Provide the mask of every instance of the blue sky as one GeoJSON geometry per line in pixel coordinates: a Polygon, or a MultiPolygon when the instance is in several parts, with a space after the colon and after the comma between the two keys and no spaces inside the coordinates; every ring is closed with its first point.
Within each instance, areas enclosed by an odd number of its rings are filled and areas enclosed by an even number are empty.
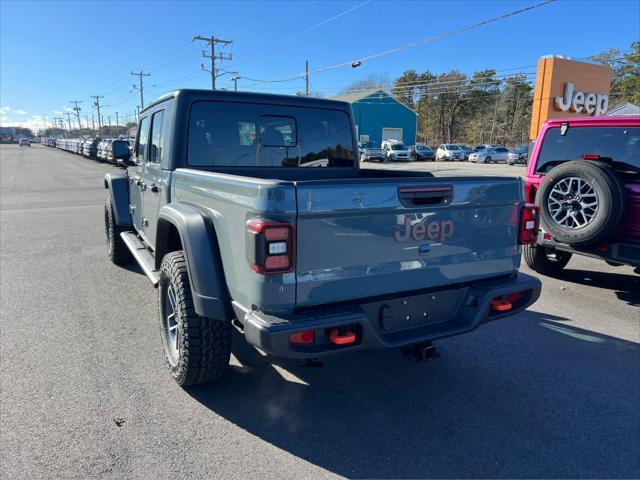
{"type": "MultiPolygon", "coordinates": [[[[95,113],[89,95],[105,95],[103,113],[115,119],[115,112],[130,121],[139,102],[139,92],[131,87],[138,79],[128,74],[141,69],[152,74],[145,79],[145,101],[178,87],[210,88],[210,75],[200,70],[202,48],[207,45],[190,41],[194,35],[214,36],[235,41],[223,51],[233,54],[233,61],[223,61],[222,67],[245,78],[238,81],[239,89],[293,94],[304,89],[304,80],[258,84],[246,79],[265,80],[286,77],[304,72],[304,62],[309,59],[311,71],[362,57],[444,33],[536,3],[536,1],[363,1],[253,2],[247,1],[225,2],[97,2],[35,2],[0,0],[0,124],[41,126],[43,114],[49,119],[71,109],[70,100],[81,100],[82,115],[95,113]]],[[[580,58],[611,48],[628,49],[632,41],[640,39],[640,1],[579,1],[561,0],[534,10],[443,39],[364,62],[359,68],[340,68],[311,74],[311,87],[329,97],[350,83],[378,73],[393,79],[408,69],[438,73],[456,69],[466,73],[491,67],[507,72],[533,72],[539,56],[555,53],[580,58]]],[[[232,89],[231,74],[219,78],[217,86],[232,89]]]]}

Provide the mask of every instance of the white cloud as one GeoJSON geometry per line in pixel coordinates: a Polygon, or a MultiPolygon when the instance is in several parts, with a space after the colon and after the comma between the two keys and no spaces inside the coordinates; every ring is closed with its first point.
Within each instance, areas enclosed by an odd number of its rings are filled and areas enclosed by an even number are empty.
{"type": "Polygon", "coordinates": [[[19,115],[25,115],[29,112],[19,109],[12,109],[11,107],[7,106],[2,106],[4,107],[0,107],[0,113],[5,114],[13,113],[19,115]]]}
{"type": "Polygon", "coordinates": [[[64,112],[57,110],[52,112],[56,115],[62,115],[64,112]]]}
{"type": "Polygon", "coordinates": [[[43,121],[41,115],[32,115],[26,120],[20,121],[16,121],[10,120],[8,116],[4,112],[6,111],[0,108],[0,126],[17,127],[29,128],[35,132],[43,128],[43,121]]]}

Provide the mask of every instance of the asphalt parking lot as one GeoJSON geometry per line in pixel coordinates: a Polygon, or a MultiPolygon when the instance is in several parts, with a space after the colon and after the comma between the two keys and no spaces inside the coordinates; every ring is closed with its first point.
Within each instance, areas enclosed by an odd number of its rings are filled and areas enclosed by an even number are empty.
{"type": "MultiPolygon", "coordinates": [[[[472,333],[438,342],[441,358],[428,363],[410,364],[396,350],[331,357],[321,369],[262,356],[234,336],[232,367],[219,385],[181,390],[165,371],[157,322],[156,293],[137,267],[119,268],[108,262],[104,237],[102,175],[113,167],[38,145],[28,148],[0,145],[0,346],[2,375],[0,381],[0,477],[13,479],[54,478],[289,478],[370,477],[635,478],[640,475],[640,279],[629,267],[613,267],[592,259],[574,257],[561,277],[544,279],[541,299],[526,313],[487,325],[472,333]]],[[[386,164],[380,168],[425,168],[441,174],[463,173],[524,174],[523,166],[430,163],[386,164]]]]}
{"type": "Polygon", "coordinates": [[[436,175],[489,175],[512,176],[525,176],[526,169],[526,165],[509,165],[505,163],[493,163],[487,164],[464,161],[455,162],[445,161],[417,161],[413,162],[364,162],[362,165],[366,168],[398,170],[407,169],[433,172],[436,175]]]}

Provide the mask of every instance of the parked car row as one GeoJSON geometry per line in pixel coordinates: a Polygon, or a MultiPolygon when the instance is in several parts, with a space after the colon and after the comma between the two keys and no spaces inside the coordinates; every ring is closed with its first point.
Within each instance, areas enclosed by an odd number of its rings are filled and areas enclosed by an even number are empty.
{"type": "Polygon", "coordinates": [[[520,146],[510,150],[503,146],[486,144],[476,145],[473,149],[469,146],[462,144],[442,144],[436,149],[424,144],[418,144],[411,146],[406,146],[401,142],[393,140],[386,140],[380,145],[370,142],[363,143],[360,148],[360,162],[375,161],[383,162],[388,161],[469,161],[479,163],[493,163],[504,162],[510,165],[521,164],[526,165],[528,154],[528,145],[520,146]]]}
{"type": "Polygon", "coordinates": [[[48,146],[57,148],[84,156],[84,157],[107,162],[124,167],[131,156],[131,151],[133,147],[133,140],[125,138],[107,139],[98,138],[78,139],[60,139],[46,138],[42,143],[48,146]]]}
{"type": "Polygon", "coordinates": [[[381,162],[392,161],[435,161],[435,153],[433,149],[427,145],[422,144],[418,144],[411,146],[405,146],[402,142],[390,140],[388,140],[379,145],[373,142],[365,142],[360,147],[360,162],[375,161],[381,162]]]}

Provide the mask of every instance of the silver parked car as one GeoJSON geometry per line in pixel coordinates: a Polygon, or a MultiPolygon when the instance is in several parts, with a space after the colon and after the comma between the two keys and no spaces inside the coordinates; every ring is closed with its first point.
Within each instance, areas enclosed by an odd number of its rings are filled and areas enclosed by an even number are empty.
{"type": "Polygon", "coordinates": [[[464,161],[469,159],[469,155],[474,151],[470,146],[462,144],[458,144],[462,153],[464,161]]]}
{"type": "Polygon", "coordinates": [[[486,148],[482,150],[475,152],[469,155],[469,161],[479,163],[496,163],[502,161],[506,163],[508,159],[509,150],[504,147],[493,147],[491,148],[486,148]]]}
{"type": "Polygon", "coordinates": [[[526,165],[528,156],[528,146],[520,146],[513,149],[508,153],[507,162],[509,165],[513,165],[518,164],[526,165]]]}
{"type": "Polygon", "coordinates": [[[460,146],[456,144],[441,144],[438,148],[436,152],[436,160],[441,161],[460,161],[464,159],[464,153],[460,146]]]}

